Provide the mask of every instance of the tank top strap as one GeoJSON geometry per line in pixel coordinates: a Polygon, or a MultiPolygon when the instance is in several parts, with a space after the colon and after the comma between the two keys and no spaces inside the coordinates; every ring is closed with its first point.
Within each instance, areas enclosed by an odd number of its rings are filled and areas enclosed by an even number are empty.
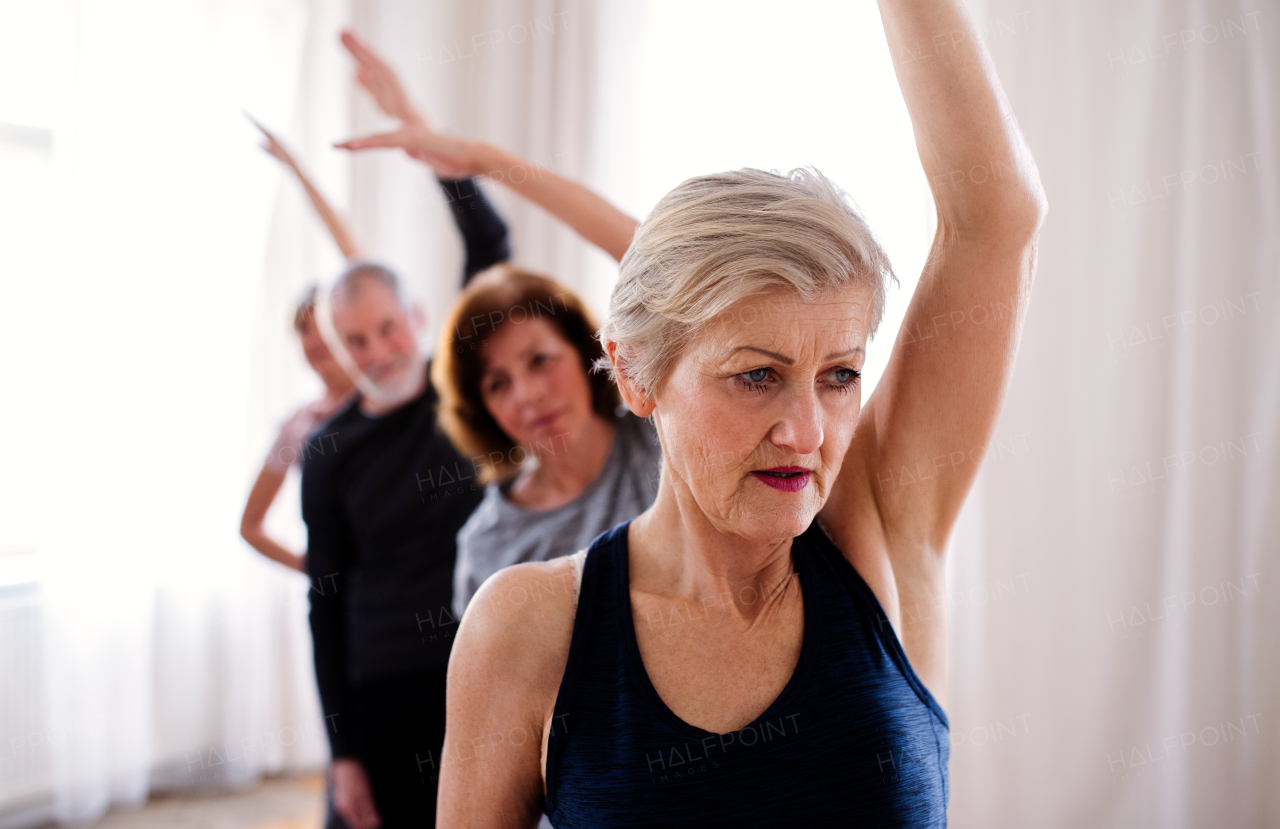
{"type": "MultiPolygon", "coordinates": [[[[572,562],[577,590],[575,613],[568,658],[555,703],[544,772],[547,794],[544,810],[549,815],[554,810],[556,761],[562,749],[565,737],[575,726],[569,722],[583,674],[601,663],[601,646],[614,639],[619,609],[617,578],[620,556],[625,554],[629,520],[596,537],[586,549],[574,555],[575,559],[581,556],[581,562],[572,562]]],[[[623,574],[624,579],[626,560],[622,560],[623,574]]]]}
{"type": "Polygon", "coordinates": [[[574,553],[568,557],[569,559],[572,571],[574,584],[574,603],[576,607],[581,590],[584,564],[588,550],[585,548],[574,553]]]}
{"type": "Polygon", "coordinates": [[[793,544],[793,556],[811,558],[815,566],[821,568],[829,578],[813,579],[824,590],[834,590],[837,583],[843,586],[845,594],[849,596],[913,691],[945,728],[949,728],[949,721],[945,712],[915,672],[909,661],[893,626],[874,592],[856,569],[823,528],[816,517],[810,526],[793,544]]]}
{"type": "Polygon", "coordinates": [[[604,825],[625,829],[698,824],[708,829],[749,825],[844,825],[852,814],[867,826],[946,827],[949,745],[945,716],[914,674],[873,592],[815,522],[792,543],[793,558],[805,605],[805,635],[793,677],[762,715],[742,728],[719,735],[685,722],[669,710],[653,688],[635,644],[628,578],[627,523],[595,538],[586,554],[567,662],[555,703],[548,741],[545,810],[555,826],[570,829],[604,825]]]}

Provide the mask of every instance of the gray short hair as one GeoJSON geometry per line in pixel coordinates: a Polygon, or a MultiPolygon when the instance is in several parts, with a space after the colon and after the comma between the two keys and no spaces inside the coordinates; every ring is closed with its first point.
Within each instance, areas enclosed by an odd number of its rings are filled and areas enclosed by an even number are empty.
{"type": "Polygon", "coordinates": [[[409,309],[410,304],[404,290],[402,281],[392,270],[380,264],[369,262],[358,262],[350,264],[337,278],[330,293],[332,300],[349,301],[354,299],[366,282],[371,281],[378,283],[391,292],[403,309],[409,309]]]}
{"type": "MultiPolygon", "coordinates": [[[[673,366],[683,343],[742,299],[776,287],[792,288],[806,301],[828,288],[859,284],[872,289],[871,331],[873,335],[883,315],[888,281],[897,282],[888,257],[855,206],[839,188],[814,168],[798,168],[787,174],[746,169],[691,178],[667,193],[640,226],[623,260],[600,337],[603,344],[614,343],[625,374],[649,394],[656,390],[673,366]]],[[[612,370],[606,359],[600,368],[612,370]]]]}

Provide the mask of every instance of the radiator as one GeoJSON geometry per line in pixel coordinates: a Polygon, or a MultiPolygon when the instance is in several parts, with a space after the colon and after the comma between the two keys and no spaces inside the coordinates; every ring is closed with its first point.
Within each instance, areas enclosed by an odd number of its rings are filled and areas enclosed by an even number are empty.
{"type": "Polygon", "coordinates": [[[51,781],[43,693],[40,590],[37,581],[0,584],[0,829],[15,829],[45,822],[51,815],[51,781]]]}

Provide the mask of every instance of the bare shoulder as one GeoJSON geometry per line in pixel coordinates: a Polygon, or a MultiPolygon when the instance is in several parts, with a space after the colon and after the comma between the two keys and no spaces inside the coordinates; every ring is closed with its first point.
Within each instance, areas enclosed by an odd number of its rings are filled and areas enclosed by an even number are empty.
{"type": "Polygon", "coordinates": [[[544,793],[543,770],[546,739],[572,636],[575,602],[572,563],[565,558],[548,562],[526,563],[505,568],[487,579],[466,609],[453,646],[448,670],[447,723],[440,778],[438,815],[442,825],[529,826],[535,825],[544,793]]]}
{"type": "Polygon", "coordinates": [[[475,674],[471,678],[482,682],[499,677],[504,681],[515,679],[525,683],[527,689],[557,688],[567,659],[576,608],[574,574],[569,557],[543,562],[530,562],[504,568],[486,580],[467,607],[459,628],[450,664],[450,673],[457,671],[475,674]]]}

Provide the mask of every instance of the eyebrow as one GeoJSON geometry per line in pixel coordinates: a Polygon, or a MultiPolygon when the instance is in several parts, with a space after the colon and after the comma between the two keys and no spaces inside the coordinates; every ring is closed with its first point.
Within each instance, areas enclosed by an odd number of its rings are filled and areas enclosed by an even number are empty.
{"type": "MultiPolygon", "coordinates": [[[[516,353],[518,358],[525,358],[537,352],[542,343],[535,343],[516,353]]],[[[482,370],[482,378],[488,374],[495,371],[505,371],[505,369],[496,368],[485,364],[482,370]]]]}
{"type": "MultiPolygon", "coordinates": [[[[776,360],[786,365],[794,365],[795,361],[793,359],[781,354],[752,346],[739,346],[731,351],[725,356],[728,356],[741,350],[746,350],[758,353],[776,360]]],[[[863,352],[863,347],[855,347],[846,351],[827,355],[823,360],[829,360],[838,359],[853,354],[863,352]]]]}

